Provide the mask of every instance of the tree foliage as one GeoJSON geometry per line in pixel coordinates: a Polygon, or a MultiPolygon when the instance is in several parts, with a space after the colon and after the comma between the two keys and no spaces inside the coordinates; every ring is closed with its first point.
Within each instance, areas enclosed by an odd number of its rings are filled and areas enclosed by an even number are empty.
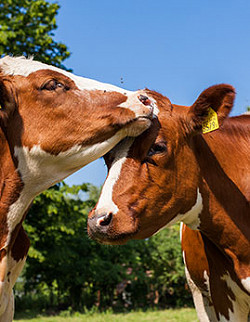
{"type": "Polygon", "coordinates": [[[144,242],[146,245],[146,252],[141,252],[141,259],[147,267],[147,268],[151,273],[151,289],[157,294],[158,302],[161,306],[180,306],[189,303],[190,295],[187,291],[187,286],[184,271],[184,267],[181,252],[180,235],[179,231],[180,229],[179,224],[165,229],[144,242]]]}
{"type": "Polygon", "coordinates": [[[61,62],[68,58],[70,54],[65,44],[57,42],[53,39],[54,34],[53,31],[57,28],[56,21],[56,16],[60,6],[56,3],[50,3],[44,0],[1,0],[0,5],[0,56],[4,54],[17,55],[33,56],[37,60],[63,68],[64,68],[61,62]]]}

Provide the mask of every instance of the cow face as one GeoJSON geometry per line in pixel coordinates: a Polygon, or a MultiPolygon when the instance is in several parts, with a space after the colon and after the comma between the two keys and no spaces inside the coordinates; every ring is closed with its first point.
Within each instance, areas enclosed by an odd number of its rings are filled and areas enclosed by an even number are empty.
{"type": "Polygon", "coordinates": [[[126,139],[105,156],[105,161],[110,169],[99,200],[94,210],[90,213],[88,221],[88,230],[90,237],[104,243],[117,244],[125,243],[129,239],[140,239],[149,237],[165,226],[173,223],[179,220],[183,220],[191,226],[197,225],[197,215],[202,209],[202,202],[198,187],[200,178],[199,169],[193,149],[193,138],[200,135],[203,122],[207,119],[209,107],[213,108],[217,113],[220,125],[228,114],[232,107],[235,93],[233,88],[228,85],[218,85],[205,90],[191,107],[172,105],[167,98],[157,93],[150,91],[146,94],[155,98],[159,110],[158,119],[154,119],[151,127],[136,139],[126,139]]]}
{"type": "Polygon", "coordinates": [[[131,92],[106,84],[76,76],[63,70],[34,61],[21,58],[6,57],[0,60],[0,121],[11,151],[18,163],[18,169],[23,177],[24,181],[45,182],[45,186],[39,188],[40,191],[54,183],[59,181],[88,163],[98,158],[107,152],[125,136],[136,136],[150,126],[154,102],[144,95],[144,91],[131,92]]]}

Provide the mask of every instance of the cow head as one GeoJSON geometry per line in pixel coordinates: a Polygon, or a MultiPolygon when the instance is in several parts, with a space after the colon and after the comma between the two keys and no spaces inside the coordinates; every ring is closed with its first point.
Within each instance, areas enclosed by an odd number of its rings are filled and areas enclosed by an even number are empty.
{"type": "Polygon", "coordinates": [[[154,97],[159,109],[158,119],[154,119],[151,127],[140,136],[135,139],[126,139],[104,157],[109,170],[108,176],[104,184],[100,198],[94,210],[90,213],[88,221],[88,230],[90,237],[104,243],[117,244],[125,243],[129,239],[140,239],[149,237],[160,229],[177,221],[186,219],[186,224],[194,225],[194,214],[201,211],[202,206],[200,194],[197,190],[199,181],[199,170],[193,149],[193,139],[201,136],[202,126],[208,115],[210,106],[217,113],[220,126],[232,108],[235,94],[234,89],[228,85],[217,85],[209,88],[203,92],[191,107],[172,105],[169,99],[155,92],[148,91],[147,95],[154,97]]]}
{"type": "Polygon", "coordinates": [[[136,136],[150,126],[154,102],[144,95],[143,91],[132,92],[110,85],[77,76],[54,67],[28,59],[20,58],[5,57],[0,60],[0,120],[1,130],[7,141],[11,152],[25,183],[32,182],[37,193],[48,187],[52,184],[61,180],[75,171],[106,153],[122,139],[126,136],[136,136]]]}

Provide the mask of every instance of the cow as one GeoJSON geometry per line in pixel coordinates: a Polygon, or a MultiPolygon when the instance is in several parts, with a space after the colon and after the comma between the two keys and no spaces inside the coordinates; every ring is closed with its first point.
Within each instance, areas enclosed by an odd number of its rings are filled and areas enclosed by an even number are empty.
{"type": "Polygon", "coordinates": [[[13,286],[24,265],[29,247],[29,240],[21,224],[34,197],[52,185],[62,180],[82,167],[106,153],[125,137],[138,135],[150,125],[155,103],[142,91],[129,91],[93,80],[77,76],[53,66],[22,57],[5,57],[0,59],[0,146],[1,150],[0,165],[0,321],[6,322],[12,321],[14,309],[13,286]]]}
{"type": "Polygon", "coordinates": [[[235,89],[226,83],[210,87],[202,92],[192,106],[188,107],[172,104],[168,98],[156,92],[148,91],[146,93],[154,98],[159,111],[148,130],[138,137],[125,139],[104,157],[109,170],[98,203],[88,216],[88,232],[90,237],[104,244],[123,244],[132,239],[143,239],[151,236],[164,227],[170,226],[179,221],[183,222],[182,235],[182,247],[186,273],[200,321],[239,321],[243,322],[248,320],[250,304],[250,216],[249,206],[250,192],[249,184],[250,180],[249,152],[250,136],[250,115],[227,117],[232,108],[235,96],[235,89]]]}

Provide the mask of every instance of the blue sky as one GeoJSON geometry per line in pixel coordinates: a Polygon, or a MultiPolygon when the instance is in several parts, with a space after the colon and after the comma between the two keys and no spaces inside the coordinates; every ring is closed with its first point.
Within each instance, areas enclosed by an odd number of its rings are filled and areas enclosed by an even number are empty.
{"type": "MultiPolygon", "coordinates": [[[[58,28],[55,33],[55,39],[66,44],[72,54],[70,58],[64,62],[66,66],[72,68],[75,74],[120,86],[132,90],[147,87],[168,96],[173,103],[191,105],[202,90],[214,84],[223,83],[230,83],[236,88],[237,96],[234,109],[232,115],[242,114],[250,103],[250,0],[244,0],[178,0],[104,0],[59,0],[60,8],[57,18],[58,28]]],[[[102,184],[105,178],[106,172],[104,161],[100,159],[71,176],[65,181],[69,184],[79,184],[83,182],[90,182],[97,185],[102,184]]]]}

